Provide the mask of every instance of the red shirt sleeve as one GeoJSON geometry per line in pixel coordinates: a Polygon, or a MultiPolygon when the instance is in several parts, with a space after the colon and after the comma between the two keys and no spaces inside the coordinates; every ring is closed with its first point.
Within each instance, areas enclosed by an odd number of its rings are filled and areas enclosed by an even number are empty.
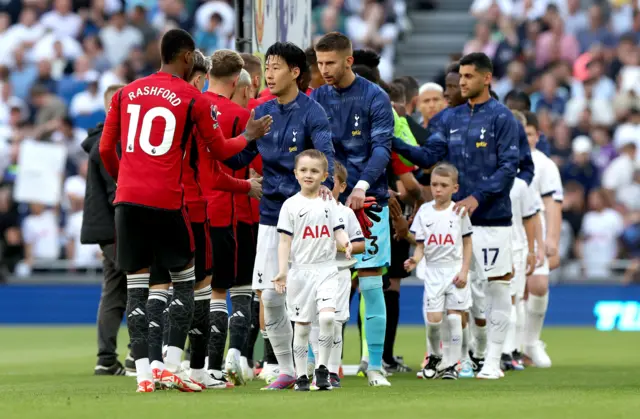
{"type": "Polygon", "coordinates": [[[99,145],[99,152],[106,171],[113,179],[117,181],[119,168],[119,161],[116,149],[120,136],[121,131],[120,122],[120,105],[121,89],[112,96],[110,107],[108,111],[99,145]]]}
{"type": "Polygon", "coordinates": [[[391,162],[393,173],[397,176],[407,173],[413,172],[414,168],[413,166],[408,166],[400,160],[399,156],[394,152],[392,151],[391,162]]]}
{"type": "Polygon", "coordinates": [[[214,161],[212,166],[211,181],[212,182],[211,186],[213,189],[226,192],[247,194],[251,190],[251,185],[249,181],[242,179],[238,179],[226,173],[220,168],[220,164],[216,161],[214,161]]]}
{"type": "Polygon", "coordinates": [[[250,165],[250,168],[254,169],[261,177],[263,174],[263,165],[262,158],[260,154],[258,154],[252,161],[250,165]]]}
{"type": "Polygon", "coordinates": [[[200,135],[197,136],[199,149],[203,152],[202,156],[211,158],[215,160],[225,160],[237,154],[245,148],[248,143],[245,137],[242,135],[229,139],[225,139],[223,132],[218,123],[215,107],[208,102],[205,98],[198,96],[195,100],[193,109],[194,123],[200,135]]]}

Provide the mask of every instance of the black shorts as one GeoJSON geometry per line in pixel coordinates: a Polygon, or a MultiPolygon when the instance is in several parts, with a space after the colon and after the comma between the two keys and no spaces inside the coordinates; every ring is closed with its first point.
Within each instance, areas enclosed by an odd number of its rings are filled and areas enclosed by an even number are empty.
{"type": "MultiPolygon", "coordinates": [[[[209,275],[211,275],[212,254],[210,235],[208,223],[196,223],[192,222],[191,227],[194,239],[195,247],[195,261],[194,265],[195,275],[195,281],[199,282],[203,280],[209,275]]],[[[151,266],[150,273],[150,286],[159,285],[170,284],[171,280],[169,270],[164,269],[155,263],[151,266]]]]}
{"type": "Polygon", "coordinates": [[[210,227],[213,256],[212,283],[212,288],[217,289],[223,289],[227,290],[233,287],[242,286],[250,286],[252,282],[253,270],[256,252],[256,237],[254,234],[253,226],[245,223],[239,222],[234,230],[232,227],[210,227]]]}
{"type": "Polygon", "coordinates": [[[401,279],[409,276],[409,275],[404,268],[404,263],[409,256],[410,248],[410,244],[405,240],[398,241],[393,238],[395,231],[391,225],[391,262],[387,272],[390,279],[391,278],[401,279]]]}
{"type": "Polygon", "coordinates": [[[151,267],[156,260],[158,267],[168,270],[176,270],[184,268],[193,259],[194,251],[194,239],[185,210],[163,210],[125,204],[118,204],[115,210],[116,242],[116,255],[118,264],[124,272],[132,272],[151,267]]]}
{"type": "Polygon", "coordinates": [[[234,286],[251,286],[252,282],[255,259],[256,255],[257,235],[257,228],[254,232],[254,226],[243,222],[239,222],[236,227],[237,249],[238,249],[237,258],[237,265],[236,278],[234,286]]]}

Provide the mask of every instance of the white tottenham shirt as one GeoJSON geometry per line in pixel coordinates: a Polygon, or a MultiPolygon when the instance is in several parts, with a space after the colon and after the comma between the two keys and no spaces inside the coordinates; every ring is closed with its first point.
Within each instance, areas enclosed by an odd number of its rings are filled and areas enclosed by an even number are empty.
{"type": "Polygon", "coordinates": [[[304,197],[300,192],[285,201],[281,209],[277,226],[277,231],[292,236],[292,242],[290,260],[293,265],[317,264],[336,260],[336,247],[334,231],[344,228],[344,220],[334,200],[324,200],[320,197],[311,199],[304,197]]]}
{"type": "Polygon", "coordinates": [[[472,234],[472,226],[468,216],[461,217],[453,211],[453,201],[446,210],[435,210],[435,200],[422,205],[415,217],[411,227],[411,231],[415,236],[416,242],[424,242],[424,257],[422,262],[431,263],[451,263],[452,266],[462,261],[463,255],[463,242],[462,238],[472,234]]]}
{"type": "MultiPolygon", "coordinates": [[[[353,210],[345,205],[338,203],[337,208],[341,218],[344,222],[344,228],[348,235],[350,241],[352,242],[364,241],[364,237],[362,233],[360,225],[353,210]]],[[[350,268],[355,265],[356,259],[352,257],[350,260],[346,259],[346,255],[342,252],[338,252],[336,258],[336,263],[339,269],[343,269],[350,268]]]]}
{"type": "Polygon", "coordinates": [[[534,163],[534,176],[530,188],[532,188],[540,199],[539,205],[543,213],[541,217],[541,222],[543,238],[546,238],[546,220],[544,215],[545,207],[542,198],[550,196],[557,202],[562,202],[564,198],[561,177],[557,165],[549,158],[537,149],[532,151],[532,159],[534,163]]]}
{"type": "Polygon", "coordinates": [[[581,230],[581,234],[583,241],[583,264],[585,268],[585,273],[588,278],[609,278],[610,272],[610,264],[616,258],[618,249],[617,240],[622,233],[624,228],[624,221],[622,216],[613,209],[605,209],[600,212],[591,211],[586,214],[583,220],[581,230]]]}
{"type": "Polygon", "coordinates": [[[525,230],[523,220],[533,216],[539,211],[539,201],[534,191],[528,186],[523,179],[515,178],[510,194],[512,213],[512,250],[516,251],[527,248],[528,244],[525,230]]]}

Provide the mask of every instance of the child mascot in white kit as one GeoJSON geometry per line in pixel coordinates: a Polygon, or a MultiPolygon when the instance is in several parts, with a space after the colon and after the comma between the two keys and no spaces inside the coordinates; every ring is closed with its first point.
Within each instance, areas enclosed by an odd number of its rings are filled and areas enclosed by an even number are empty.
{"type": "Polygon", "coordinates": [[[296,156],[295,175],[301,187],[301,191],[285,201],[281,210],[277,226],[280,237],[278,252],[279,273],[273,280],[277,292],[282,293],[287,292],[286,301],[290,318],[295,324],[293,347],[297,380],[294,389],[298,391],[310,391],[310,383],[307,372],[309,337],[312,322],[318,317],[319,329],[318,343],[319,351],[315,373],[316,385],[319,390],[332,390],[328,369],[329,359],[333,343],[336,315],[336,298],[339,287],[339,275],[336,263],[336,247],[345,253],[346,260],[351,258],[352,247],[348,234],[344,231],[345,223],[342,213],[334,200],[323,200],[319,195],[319,188],[328,175],[328,162],[323,153],[316,150],[307,150],[296,156]]]}
{"type": "Polygon", "coordinates": [[[425,285],[424,295],[426,315],[428,323],[427,330],[430,352],[423,374],[425,378],[458,379],[458,372],[456,367],[462,356],[462,313],[470,307],[470,291],[467,280],[472,258],[471,223],[468,215],[460,216],[453,209],[452,195],[458,190],[458,171],[454,166],[447,163],[440,163],[433,169],[431,176],[431,188],[434,200],[421,206],[411,226],[411,235],[417,245],[414,255],[405,261],[405,269],[412,272],[420,262],[426,266],[418,272],[425,285]],[[450,340],[447,352],[443,354],[440,347],[442,322],[445,314],[450,340]]]}

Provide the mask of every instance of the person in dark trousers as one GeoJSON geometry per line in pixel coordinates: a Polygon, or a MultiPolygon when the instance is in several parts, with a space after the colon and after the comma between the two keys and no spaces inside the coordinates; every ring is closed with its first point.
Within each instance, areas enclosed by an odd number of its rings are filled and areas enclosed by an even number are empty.
{"type": "MultiPolygon", "coordinates": [[[[135,372],[135,364],[133,358],[127,357],[124,367],[118,360],[116,351],[117,347],[117,335],[125,313],[127,289],[126,276],[117,265],[115,258],[115,208],[112,203],[115,197],[116,185],[111,176],[106,172],[99,154],[99,144],[104,124],[99,123],[95,128],[89,131],[88,136],[82,143],[82,147],[89,155],[89,162],[86,191],[84,205],[84,214],[81,231],[81,244],[100,244],[103,254],[103,271],[104,277],[97,319],[98,333],[98,360],[94,371],[94,375],[124,375],[126,371],[135,372]]],[[[105,94],[105,108],[107,108],[112,96],[122,86],[115,85],[108,88],[105,94]]]]}

